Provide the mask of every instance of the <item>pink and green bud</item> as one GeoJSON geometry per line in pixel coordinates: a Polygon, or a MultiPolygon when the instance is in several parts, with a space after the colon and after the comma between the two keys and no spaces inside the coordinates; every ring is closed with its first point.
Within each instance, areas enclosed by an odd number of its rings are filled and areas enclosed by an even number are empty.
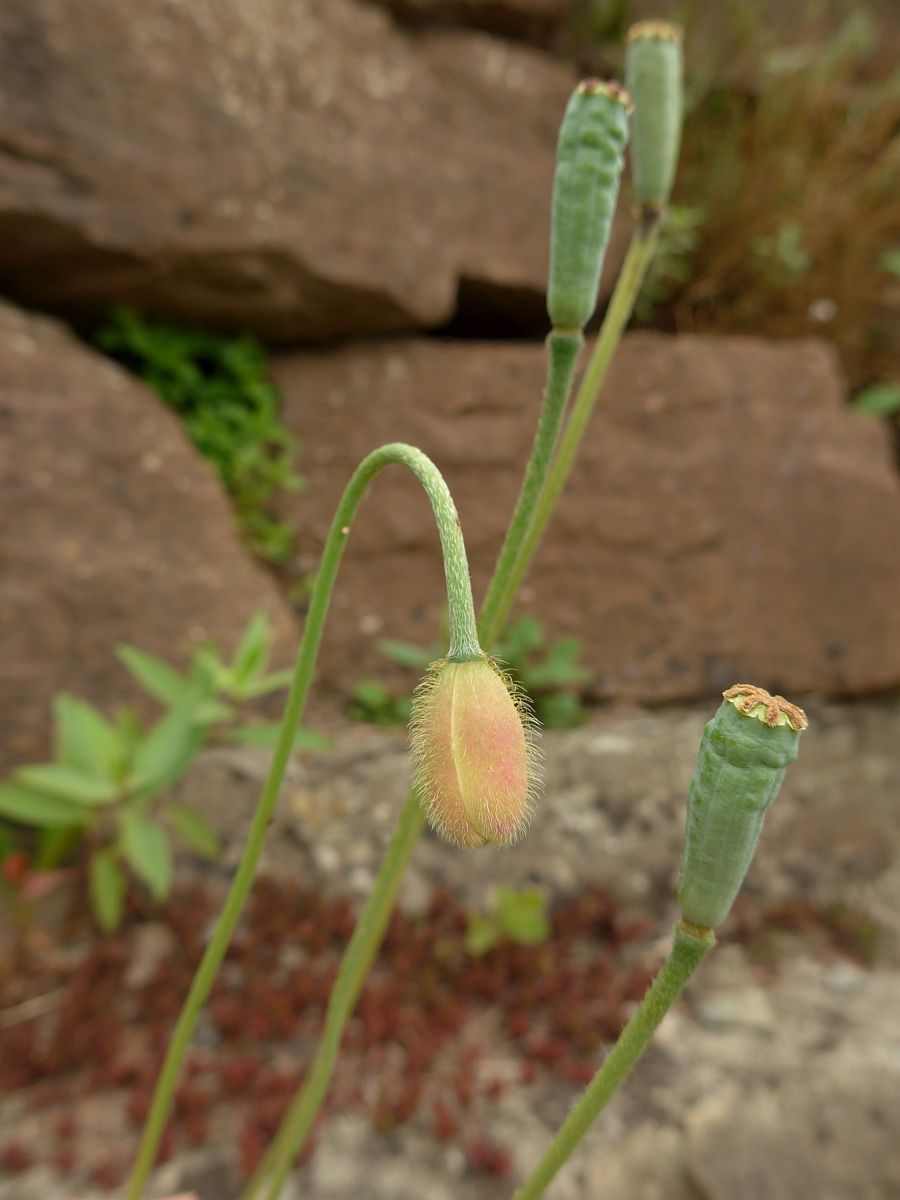
{"type": "Polygon", "coordinates": [[[516,841],[526,829],[539,785],[534,737],[537,724],[524,699],[490,658],[485,657],[457,663],[442,659],[433,664],[416,693],[411,724],[411,745],[416,771],[416,782],[429,823],[439,833],[454,844],[472,848],[492,844],[508,845],[516,841]]]}

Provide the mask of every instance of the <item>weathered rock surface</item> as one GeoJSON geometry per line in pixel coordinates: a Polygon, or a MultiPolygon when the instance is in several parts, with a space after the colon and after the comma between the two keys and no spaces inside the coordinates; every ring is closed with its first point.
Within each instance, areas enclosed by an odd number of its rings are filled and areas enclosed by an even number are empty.
{"type": "MultiPolygon", "coordinates": [[[[737,940],[732,919],[630,1079],[547,1191],[549,1200],[768,1200],[799,1196],[885,1200],[896,1195],[900,1165],[895,1116],[900,1095],[900,1043],[896,1015],[900,1001],[900,812],[896,803],[900,768],[895,751],[898,703],[815,706],[796,766],[769,816],[741,905],[750,921],[786,897],[861,905],[884,924],[885,936],[873,966],[866,967],[813,938],[773,931],[765,968],[737,940]]],[[[487,906],[497,885],[542,886],[553,901],[601,882],[621,897],[629,911],[651,918],[657,939],[640,947],[644,966],[660,960],[671,919],[686,786],[705,716],[700,710],[604,717],[581,730],[546,737],[548,790],[528,839],[513,849],[463,853],[425,834],[413,852],[400,900],[412,912],[423,910],[436,885],[449,885],[475,912],[487,906]]],[[[380,1133],[365,1113],[331,1111],[323,1124],[313,1162],[295,1174],[285,1197],[307,1200],[341,1200],[357,1195],[376,1200],[498,1200],[525,1176],[571,1106],[576,1088],[548,1080],[528,1089],[517,1086],[521,1062],[503,1030],[487,1024],[472,1033],[491,1047],[483,1068],[507,1084],[497,1098],[476,1097],[463,1124],[509,1150],[511,1176],[502,1182],[470,1170],[459,1145],[438,1143],[427,1104],[407,1123],[380,1133]]],[[[409,769],[401,735],[356,728],[339,736],[333,753],[294,763],[267,846],[266,870],[362,901],[396,820],[409,769]]],[[[267,756],[245,750],[206,751],[181,787],[218,822],[227,845],[223,880],[243,842],[267,756]]],[[[159,1167],[151,1196],[191,1189],[203,1200],[228,1200],[237,1195],[234,1139],[211,1136],[206,1146],[159,1167]]],[[[0,1103],[0,1145],[10,1136],[35,1146],[52,1137],[61,1112],[39,1094],[12,1096],[0,1103]]],[[[120,1095],[107,1090],[78,1103],[79,1147],[107,1146],[111,1129],[131,1137],[120,1095]]],[[[41,1166],[0,1181],[0,1200],[71,1200],[71,1181],[41,1166]]],[[[137,939],[129,971],[162,948],[137,939]]],[[[78,1196],[93,1200],[108,1193],[86,1187],[78,1196]]]]}
{"type": "MultiPolygon", "coordinates": [[[[489,848],[465,855],[429,833],[423,837],[407,870],[402,901],[412,908],[421,907],[435,883],[450,887],[473,910],[487,907],[497,885],[544,887],[550,896],[568,896],[601,881],[627,906],[653,917],[664,931],[675,917],[675,884],[683,840],[685,798],[704,724],[716,706],[712,701],[692,710],[603,716],[582,729],[544,735],[545,789],[531,830],[514,850],[489,848]]],[[[893,933],[893,943],[880,948],[900,966],[900,808],[900,762],[895,752],[900,706],[893,704],[809,705],[810,728],[803,736],[798,766],[789,771],[778,802],[769,813],[758,853],[740,901],[756,911],[800,897],[825,909],[839,902],[868,913],[893,933]]],[[[362,726],[339,734],[330,752],[293,761],[264,855],[265,871],[290,879],[298,876],[361,901],[367,896],[411,778],[406,735],[362,726]]],[[[205,753],[181,787],[180,798],[203,809],[226,846],[221,864],[229,871],[236,865],[268,763],[266,754],[230,747],[205,753]]],[[[723,998],[709,1021],[727,1028],[729,998],[723,998]]],[[[744,1012],[742,1026],[756,1018],[744,1012]]]]}
{"type": "MultiPolygon", "coordinates": [[[[854,695],[900,682],[900,491],[885,430],[845,408],[833,354],[825,344],[631,334],[619,351],[579,460],[522,599],[553,635],[578,634],[599,696],[659,700],[711,694],[745,678],[791,694],[812,691],[854,695]]],[[[363,454],[385,440],[417,443],[445,472],[460,511],[478,596],[485,584],[515,499],[534,428],[545,363],[541,346],[403,341],[281,357],[275,372],[286,393],[285,419],[304,441],[311,486],[288,503],[304,534],[305,564],[313,569],[339,494],[363,454]]],[[[323,650],[324,677],[345,686],[385,666],[374,646],[378,636],[395,636],[428,645],[437,638],[442,600],[441,564],[431,512],[413,477],[397,468],[376,482],[355,524],[323,650]]]]}
{"type": "Polygon", "coordinates": [[[454,26],[473,27],[512,38],[540,43],[545,42],[557,32],[576,7],[575,0],[367,0],[389,10],[400,20],[414,26],[454,26]]]}
{"type": "Polygon", "coordinates": [[[35,759],[46,751],[51,697],[64,689],[101,704],[131,699],[134,690],[112,651],[120,640],[173,658],[207,636],[230,646],[254,611],[262,607],[271,615],[279,640],[293,631],[293,621],[271,580],[240,545],[229,503],[210,467],[196,456],[177,420],[154,394],[53,323],[0,304],[0,557],[0,611],[4,633],[0,650],[1,765],[35,759]]]}
{"type": "Polygon", "coordinates": [[[74,0],[13,0],[0,11],[0,285],[31,304],[94,318],[111,304],[130,304],[166,317],[251,330],[270,340],[322,339],[340,335],[440,326],[455,313],[460,288],[470,309],[541,321],[547,262],[549,204],[557,127],[575,77],[570,66],[476,32],[451,32],[410,38],[380,8],[353,0],[151,1],[134,10],[109,0],[93,3],[89,22],[74,0]]]}

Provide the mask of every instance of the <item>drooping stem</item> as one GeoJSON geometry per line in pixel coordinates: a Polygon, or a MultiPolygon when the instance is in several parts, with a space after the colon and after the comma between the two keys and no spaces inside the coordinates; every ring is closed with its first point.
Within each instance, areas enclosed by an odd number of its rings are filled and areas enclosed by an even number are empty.
{"type": "MultiPolygon", "coordinates": [[[[366,972],[352,972],[348,962],[356,937],[356,931],[344,959],[326,1013],[325,1032],[309,1073],[290,1106],[275,1137],[244,1192],[241,1200],[254,1200],[265,1186],[267,1200],[276,1200],[294,1160],[307,1137],[330,1079],[343,1029],[356,1003],[366,972]]],[[[548,379],[543,407],[513,519],[490,582],[482,614],[482,646],[488,652],[496,638],[496,623],[489,621],[489,606],[502,598],[504,573],[508,574],[529,521],[555,445],[582,340],[580,334],[553,331],[548,339],[548,379]]],[[[387,880],[391,879],[393,897],[404,863],[383,863],[374,891],[360,915],[357,932],[364,927],[371,942],[368,947],[369,963],[377,951],[383,929],[381,904],[387,894],[387,880]]],[[[389,899],[383,917],[385,923],[393,900],[389,899]]],[[[416,799],[411,795],[407,800],[405,811],[416,799]]]]}
{"type": "Polygon", "coordinates": [[[521,546],[531,523],[539,496],[555,449],[567,402],[578,354],[584,341],[580,331],[566,331],[554,329],[547,339],[548,359],[547,385],[529,460],[514,511],[481,609],[479,628],[483,644],[488,648],[497,640],[503,624],[501,613],[508,609],[514,594],[513,574],[515,564],[521,552],[521,546]]]}
{"type": "Polygon", "coordinates": [[[500,592],[490,610],[490,623],[482,612],[480,627],[483,638],[488,641],[497,636],[506,623],[513,600],[530,566],[572,467],[614,354],[629,319],[655,249],[662,218],[661,214],[652,211],[644,214],[631,240],[622,269],[605,315],[594,349],[575,396],[568,420],[560,438],[557,452],[545,476],[526,533],[517,540],[514,562],[505,571],[500,592]]]}
{"type": "MultiPolygon", "coordinates": [[[[572,437],[567,426],[557,458],[553,460],[582,338],[580,333],[554,330],[548,339],[548,377],[541,414],[513,517],[488,587],[479,622],[480,642],[488,653],[499,636],[524,571],[515,569],[525,553],[530,562],[576,453],[596,395],[620,335],[628,319],[656,241],[655,231],[642,237],[635,235],[609,308],[598,343],[575,402],[572,419],[578,415],[579,433],[572,437]],[[546,480],[564,450],[568,460],[562,480],[552,493],[547,493],[546,480]],[[538,534],[532,535],[538,503],[547,510],[538,534]],[[605,362],[599,357],[606,330],[605,362]]],[[[242,1200],[254,1200],[268,1183],[267,1200],[276,1200],[298,1151],[305,1142],[331,1076],[335,1057],[321,1046],[311,1069],[291,1105],[274,1140],[242,1196],[242,1200]]],[[[364,982],[365,972],[354,976],[354,991],[348,985],[339,998],[332,996],[326,1016],[326,1027],[336,1047],[364,982]]],[[[358,921],[369,930],[376,928],[375,909],[382,874],[358,921]]],[[[347,959],[341,964],[339,980],[343,977],[347,959]]],[[[377,950],[377,944],[371,945],[372,958],[377,950]]]]}
{"type": "MultiPolygon", "coordinates": [[[[126,1200],[138,1200],[156,1158],[183,1058],[248,895],[309,691],[332,591],[353,517],[368,486],[379,472],[391,464],[404,465],[414,472],[428,495],[437,523],[443,551],[448,595],[451,658],[480,655],[466,554],[455,506],[444,480],[432,462],[417,448],[398,443],[382,446],[363,460],[345,489],[326,540],[312,595],[288,698],[271,763],[242,857],[212,937],[203,955],[169,1043],[126,1192],[126,1200]]],[[[411,847],[422,824],[412,813],[412,801],[408,801],[392,850],[403,833],[411,847]]],[[[371,926],[367,934],[374,952],[380,938],[380,929],[371,926]]],[[[398,854],[393,863],[398,881],[406,858],[398,854]]],[[[394,892],[385,884],[385,913],[389,912],[394,892]]]]}
{"type": "Polygon", "coordinates": [[[514,1195],[513,1200],[537,1200],[573,1151],[590,1126],[638,1061],[665,1015],[672,1006],[698,964],[716,943],[712,931],[680,924],[676,927],[672,951],[607,1057],[571,1111],[533,1172],[514,1195]]]}

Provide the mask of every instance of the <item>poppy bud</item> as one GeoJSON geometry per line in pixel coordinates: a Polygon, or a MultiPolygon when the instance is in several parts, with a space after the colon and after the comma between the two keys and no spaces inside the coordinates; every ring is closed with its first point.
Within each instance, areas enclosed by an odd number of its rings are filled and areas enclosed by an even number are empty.
{"type": "Polygon", "coordinates": [[[686,922],[712,930],[727,916],[753,857],[766,812],[778,794],[787,766],[796,759],[800,734],[808,724],[802,709],[754,685],[735,685],[723,693],[724,701],[704,731],[696,768],[689,789],[685,847],[677,896],[686,922]]]}
{"type": "Polygon", "coordinates": [[[552,203],[548,312],[555,329],[579,330],[589,321],[596,305],[599,282],[617,199],[632,101],[618,84],[590,79],[578,84],[568,104],[559,133],[552,203]]]}
{"type": "Polygon", "coordinates": [[[491,659],[485,657],[458,662],[443,659],[432,664],[415,694],[411,724],[411,748],[416,770],[416,782],[429,823],[447,840],[464,847],[514,843],[523,833],[528,823],[539,786],[534,738],[537,724],[524,698],[491,659]]]}
{"type": "Polygon", "coordinates": [[[632,121],[632,171],[634,192],[639,204],[658,211],[667,205],[676,172],[681,136],[683,102],[682,89],[682,30],[664,21],[644,21],[629,30],[626,57],[626,84],[634,102],[632,121]]]}

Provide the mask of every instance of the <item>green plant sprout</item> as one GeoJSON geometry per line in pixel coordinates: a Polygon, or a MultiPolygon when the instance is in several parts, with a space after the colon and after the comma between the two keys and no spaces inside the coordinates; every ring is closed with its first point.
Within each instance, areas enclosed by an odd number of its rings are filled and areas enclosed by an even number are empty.
{"type": "Polygon", "coordinates": [[[469,913],[464,942],[467,953],[477,957],[487,953],[502,941],[509,941],[519,945],[529,946],[540,945],[550,937],[550,923],[547,913],[547,897],[540,889],[526,889],[518,890],[504,886],[498,889],[492,910],[489,914],[469,913]]]}
{"type": "Polygon", "coordinates": [[[895,417],[900,411],[900,383],[890,382],[878,382],[861,389],[852,399],[851,403],[856,411],[878,417],[895,417]]]}
{"type": "MultiPolygon", "coordinates": [[[[88,885],[93,911],[101,929],[112,930],[120,924],[127,887],[126,868],[145,886],[157,903],[168,897],[173,876],[172,834],[205,858],[218,856],[218,839],[204,816],[189,806],[170,800],[168,790],[188,769],[200,748],[213,737],[271,749],[279,727],[269,723],[239,724],[237,706],[290,686],[291,671],[267,672],[272,636],[266,614],[255,614],[241,636],[231,663],[224,662],[211,642],[195,650],[185,675],[164,660],[130,646],[120,646],[116,654],[136,680],[167,712],[147,731],[132,710],[122,709],[111,721],[85,701],[61,693],[53,699],[55,761],[20,768],[8,784],[0,784],[0,818],[37,832],[36,870],[49,870],[59,865],[83,842],[89,847],[88,885]]],[[[329,739],[300,726],[295,733],[293,750],[326,750],[329,739]]]]}
{"type": "MultiPolygon", "coordinates": [[[[627,68],[635,102],[633,168],[638,207],[635,233],[596,345],[567,418],[568,401],[585,325],[591,317],[619,182],[631,103],[621,86],[589,80],[575,88],[560,129],[552,211],[547,386],[522,486],[476,626],[464,541],[451,495],[435,465],[414,447],[389,443],[364,458],[344,491],[325,543],[275,750],[236,875],[186,998],[162,1066],[125,1198],[139,1200],[158,1149],[185,1052],[249,892],[312,680],[331,595],[356,510],[371,482],[387,466],[402,465],[414,473],[432,505],[444,559],[450,632],[447,655],[431,665],[414,701],[411,742],[417,777],[341,963],[328,1002],[322,1036],[304,1079],[243,1197],[277,1199],[328,1090],[345,1026],[383,936],[406,864],[427,818],[445,838],[463,847],[513,843],[527,826],[539,780],[533,722],[522,694],[489,656],[562,489],[611,358],[635,302],[657,239],[676,166],[682,109],[680,31],[663,22],[645,22],[630,31],[627,68]]],[[[671,956],[620,1039],[518,1197],[538,1197],[599,1110],[626,1076],[693,969],[715,942],[711,922],[727,909],[749,861],[765,808],[772,800],[805,720],[799,710],[757,688],[731,688],[707,731],[689,800],[688,835],[679,892],[683,912],[671,956]]]]}
{"type": "Polygon", "coordinates": [[[294,527],[271,514],[270,503],[280,490],[296,491],[303,483],[296,469],[297,441],[279,419],[280,394],[268,378],[264,351],[251,336],[226,337],[149,322],[130,310],[118,308],[95,337],[98,345],[144,379],[181,416],[193,444],[215,467],[232,498],[245,540],[258,556],[275,564],[285,563],[292,556],[294,527]]]}
{"type": "Polygon", "coordinates": [[[89,892],[95,915],[102,929],[114,929],[121,920],[127,884],[125,868],[144,884],[156,902],[165,899],[171,887],[173,868],[171,834],[179,836],[190,848],[211,858],[218,853],[217,839],[205,819],[191,807],[164,800],[165,793],[186,770],[203,742],[203,729],[194,718],[198,695],[190,693],[148,730],[144,730],[133,712],[124,709],[112,723],[87,702],[62,694],[54,698],[55,761],[20,768],[9,783],[0,785],[0,817],[39,831],[38,864],[46,870],[58,864],[82,840],[89,845],[89,892]]]}
{"type": "Polygon", "coordinates": [[[382,684],[375,680],[364,680],[353,686],[347,713],[353,720],[383,726],[408,725],[412,710],[412,696],[408,694],[394,695],[382,684]]]}
{"type": "MultiPolygon", "coordinates": [[[[580,644],[576,638],[561,638],[545,648],[544,630],[535,616],[523,616],[509,625],[494,647],[494,655],[514,681],[528,696],[535,715],[544,728],[571,728],[584,722],[585,712],[577,687],[590,679],[590,672],[579,664],[580,644]]],[[[350,714],[354,719],[382,725],[407,724],[411,710],[411,696],[391,694],[380,682],[366,680],[356,685],[352,692],[350,714]]],[[[423,648],[400,639],[382,639],[377,646],[384,656],[401,666],[421,672],[443,652],[439,645],[423,648]]]]}

